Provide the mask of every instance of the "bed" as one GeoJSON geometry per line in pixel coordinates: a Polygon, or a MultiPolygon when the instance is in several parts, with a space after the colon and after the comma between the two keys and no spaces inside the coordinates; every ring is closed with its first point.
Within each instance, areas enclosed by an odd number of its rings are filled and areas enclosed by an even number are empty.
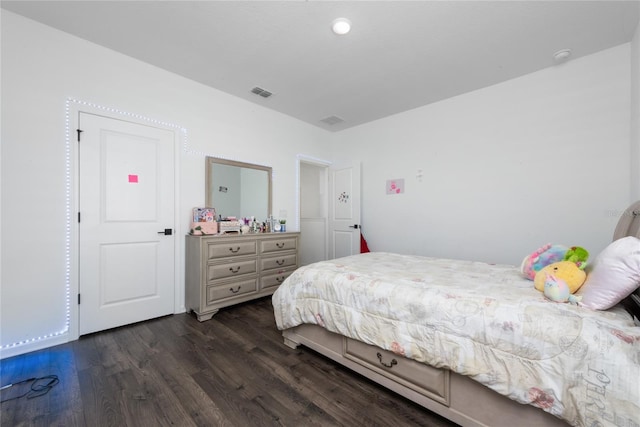
{"type": "Polygon", "coordinates": [[[584,303],[578,305],[555,303],[548,300],[513,266],[375,252],[320,262],[299,268],[279,288],[272,298],[276,323],[289,347],[306,346],[462,426],[640,426],[640,328],[637,323],[640,273],[640,203],[636,203],[624,212],[616,228],[612,244],[596,257],[587,278],[584,303]],[[618,288],[612,293],[610,285],[595,280],[602,276],[613,277],[618,288]],[[586,307],[592,302],[611,304],[610,308],[597,310],[586,307]]]}

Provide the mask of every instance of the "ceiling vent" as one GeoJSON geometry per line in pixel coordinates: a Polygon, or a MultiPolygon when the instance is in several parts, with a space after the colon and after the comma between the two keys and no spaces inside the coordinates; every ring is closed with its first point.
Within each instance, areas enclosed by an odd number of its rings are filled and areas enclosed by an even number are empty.
{"type": "Polygon", "coordinates": [[[254,87],[251,91],[251,92],[264,98],[268,98],[268,97],[272,96],[272,92],[270,92],[262,88],[258,87],[254,87]]]}
{"type": "Polygon", "coordinates": [[[344,119],[341,118],[336,116],[329,116],[329,117],[322,119],[321,122],[325,123],[332,126],[333,125],[343,122],[344,122],[344,119]]]}

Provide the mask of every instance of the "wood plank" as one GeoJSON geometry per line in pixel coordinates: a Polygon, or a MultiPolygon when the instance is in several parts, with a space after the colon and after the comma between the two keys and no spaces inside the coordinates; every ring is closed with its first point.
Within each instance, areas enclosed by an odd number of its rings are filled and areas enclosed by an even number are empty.
{"type": "MultiPolygon", "coordinates": [[[[143,324],[138,324],[133,327],[123,329],[121,339],[125,345],[125,353],[130,359],[130,363],[132,367],[130,371],[139,389],[132,397],[140,405],[145,404],[153,412],[146,418],[155,422],[149,425],[182,425],[186,426],[195,425],[181,403],[176,397],[172,389],[165,381],[158,368],[158,364],[153,362],[163,353],[158,347],[158,341],[152,332],[143,324]]],[[[141,410],[126,411],[132,414],[134,421],[141,410]]]]}
{"type": "Polygon", "coordinates": [[[119,410],[125,421],[125,425],[140,425],[147,426],[162,425],[156,411],[157,407],[154,403],[155,396],[154,392],[148,389],[147,384],[139,381],[132,368],[112,374],[109,378],[113,385],[112,388],[118,397],[119,410]]]}
{"type": "Polygon", "coordinates": [[[82,398],[82,408],[88,425],[98,425],[98,423],[105,425],[124,425],[125,420],[120,410],[120,404],[119,400],[121,397],[111,385],[102,367],[93,367],[88,369],[82,370],[77,372],[82,398]]]}
{"type": "MultiPolygon", "coordinates": [[[[21,382],[28,379],[41,377],[51,374],[48,370],[49,360],[49,351],[40,350],[26,355],[22,360],[10,361],[9,364],[14,366],[15,372],[11,372],[4,368],[0,369],[2,372],[7,374],[7,380],[3,381],[2,385],[9,384],[14,384],[14,386],[4,390],[0,395],[0,399],[4,400],[22,395],[29,392],[32,382],[21,382]]],[[[34,424],[45,425],[47,421],[42,414],[47,414],[49,410],[49,399],[47,395],[43,398],[29,399],[25,398],[27,397],[2,403],[0,415],[3,425],[5,422],[11,422],[15,424],[19,424],[23,418],[31,420],[34,424]]]]}
{"type": "Polygon", "coordinates": [[[82,402],[78,377],[74,374],[77,370],[76,361],[76,357],[72,346],[56,346],[51,349],[50,353],[48,371],[58,376],[59,382],[52,388],[48,394],[49,402],[49,408],[47,424],[51,426],[82,426],[86,425],[82,408],[82,402]]]}
{"type": "Polygon", "coordinates": [[[259,425],[262,418],[262,411],[242,394],[244,387],[234,387],[221,381],[218,375],[210,371],[205,370],[193,375],[193,378],[203,390],[216,404],[224,413],[227,418],[230,425],[241,426],[259,425]]]}
{"type": "Polygon", "coordinates": [[[226,416],[216,403],[180,365],[180,361],[174,358],[173,355],[166,353],[159,353],[152,363],[153,368],[161,375],[167,385],[171,390],[176,399],[183,406],[186,413],[196,426],[231,426],[226,416]]]}

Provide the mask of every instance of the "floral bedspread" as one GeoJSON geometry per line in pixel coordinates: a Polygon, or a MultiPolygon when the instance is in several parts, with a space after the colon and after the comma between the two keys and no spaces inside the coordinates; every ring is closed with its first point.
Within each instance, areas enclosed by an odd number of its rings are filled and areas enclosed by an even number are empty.
{"type": "Polygon", "coordinates": [[[273,295],[275,319],[279,329],[286,329],[305,323],[316,324],[329,330],[431,365],[448,369],[467,376],[516,401],[536,406],[576,426],[640,426],[640,327],[634,325],[630,316],[620,307],[605,311],[594,311],[573,305],[550,302],[512,266],[374,252],[317,263],[300,268],[289,277],[273,295]]]}

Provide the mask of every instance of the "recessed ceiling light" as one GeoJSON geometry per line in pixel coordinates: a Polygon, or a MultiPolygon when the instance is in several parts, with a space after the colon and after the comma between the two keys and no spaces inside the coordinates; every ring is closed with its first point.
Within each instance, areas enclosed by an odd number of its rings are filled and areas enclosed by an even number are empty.
{"type": "Polygon", "coordinates": [[[332,23],[332,30],[335,34],[340,35],[344,35],[348,33],[350,31],[351,27],[351,23],[348,19],[344,18],[336,18],[332,23]]]}
{"type": "Polygon", "coordinates": [[[557,62],[561,62],[566,60],[570,57],[572,52],[571,49],[563,49],[558,51],[553,54],[553,59],[557,62]]]}

